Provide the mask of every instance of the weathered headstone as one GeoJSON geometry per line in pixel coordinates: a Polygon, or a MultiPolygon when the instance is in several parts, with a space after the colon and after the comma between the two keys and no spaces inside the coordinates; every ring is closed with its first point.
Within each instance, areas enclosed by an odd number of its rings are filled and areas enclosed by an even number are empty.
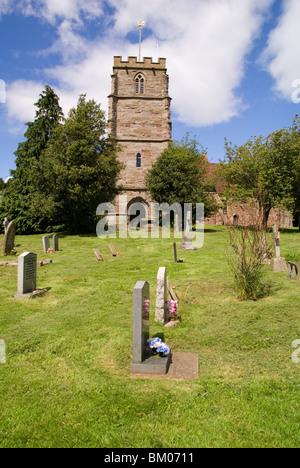
{"type": "Polygon", "coordinates": [[[8,219],[9,218],[5,217],[3,222],[4,230],[4,234],[6,234],[9,223],[8,219]]]}
{"type": "Polygon", "coordinates": [[[275,258],[272,258],[270,263],[271,269],[271,271],[276,272],[281,272],[288,271],[287,263],[285,259],[286,258],[281,257],[280,250],[280,233],[278,228],[275,224],[273,227],[273,238],[274,244],[275,258]]]}
{"type": "Polygon", "coordinates": [[[4,341],[2,340],[0,340],[0,364],[5,364],[6,362],[6,346],[4,341]]]}
{"type": "Polygon", "coordinates": [[[112,256],[116,257],[118,254],[115,248],[112,244],[109,245],[110,251],[112,256]]]}
{"type": "Polygon", "coordinates": [[[184,234],[182,242],[180,246],[180,250],[195,250],[197,249],[193,246],[192,237],[191,231],[192,229],[192,215],[191,211],[188,211],[187,214],[184,234]]]}
{"type": "Polygon", "coordinates": [[[171,359],[171,353],[165,357],[152,356],[147,343],[150,336],[150,287],[148,282],[138,281],[133,291],[133,359],[130,368],[131,374],[149,374],[162,375],[167,373],[168,371],[171,359]]]}
{"type": "Polygon", "coordinates": [[[280,233],[277,226],[275,224],[272,229],[273,231],[274,250],[275,254],[275,258],[280,258],[280,233]]]}
{"type": "Polygon", "coordinates": [[[156,304],[155,321],[160,323],[164,325],[167,320],[167,305],[166,307],[167,299],[167,272],[165,266],[158,269],[157,280],[156,304]]]}
{"type": "Polygon", "coordinates": [[[58,252],[59,250],[59,240],[57,235],[53,235],[53,239],[52,237],[53,243],[53,248],[54,252],[58,252]]]}
{"type": "Polygon", "coordinates": [[[175,218],[174,229],[176,234],[177,234],[183,229],[180,229],[179,222],[179,215],[177,214],[176,213],[175,218]]]}
{"type": "Polygon", "coordinates": [[[47,253],[50,248],[50,241],[48,236],[43,236],[42,240],[43,244],[44,253],[47,253]]]}
{"type": "Polygon", "coordinates": [[[299,273],[298,266],[298,265],[293,262],[288,261],[288,277],[292,280],[297,280],[297,277],[299,273]]]}
{"type": "Polygon", "coordinates": [[[97,261],[102,261],[103,263],[104,259],[102,255],[99,250],[100,249],[93,249],[94,253],[96,257],[97,261]]]}
{"type": "Polygon", "coordinates": [[[37,265],[37,255],[33,253],[27,252],[18,257],[18,291],[15,297],[21,297],[32,294],[36,289],[37,265]]]}
{"type": "Polygon", "coordinates": [[[4,256],[9,255],[13,252],[15,242],[16,228],[16,223],[12,220],[7,227],[3,245],[3,254],[4,256]]]}
{"type": "Polygon", "coordinates": [[[175,301],[179,302],[176,294],[169,278],[167,278],[167,285],[169,293],[173,301],[175,301]]]}

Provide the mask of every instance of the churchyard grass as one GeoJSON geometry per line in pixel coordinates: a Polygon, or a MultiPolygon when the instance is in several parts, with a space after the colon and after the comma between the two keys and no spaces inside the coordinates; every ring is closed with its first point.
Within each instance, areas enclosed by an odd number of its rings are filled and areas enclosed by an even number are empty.
{"type": "MultiPolygon", "coordinates": [[[[16,236],[16,249],[19,254],[27,250],[37,253],[38,259],[53,258],[53,264],[37,269],[37,288],[50,288],[44,297],[23,301],[13,299],[17,286],[17,267],[0,267],[0,339],[6,343],[6,364],[0,364],[0,447],[54,447],[161,448],[228,447],[300,447],[300,410],[299,387],[300,365],[292,362],[292,342],[300,338],[299,302],[300,288],[283,273],[266,273],[270,294],[257,301],[238,301],[235,296],[233,279],[224,254],[229,241],[224,227],[207,226],[204,247],[200,250],[179,252],[185,263],[175,264],[173,256],[173,239],[112,239],[119,257],[111,257],[108,242],[95,237],[60,236],[60,252],[53,255],[43,253],[41,236],[16,236]],[[131,379],[129,370],[132,354],[132,291],[138,280],[150,282],[151,312],[151,335],[164,333],[164,339],[173,351],[193,352],[199,355],[199,379],[190,381],[131,379]],[[165,266],[180,301],[178,311],[183,321],[176,328],[166,329],[154,323],[156,278],[159,266],[165,266]],[[97,262],[92,248],[99,248],[104,257],[104,262],[97,262]]],[[[281,256],[299,256],[299,232],[295,230],[281,234],[281,256]]],[[[16,257],[5,257],[5,261],[16,260],[16,257]]]]}

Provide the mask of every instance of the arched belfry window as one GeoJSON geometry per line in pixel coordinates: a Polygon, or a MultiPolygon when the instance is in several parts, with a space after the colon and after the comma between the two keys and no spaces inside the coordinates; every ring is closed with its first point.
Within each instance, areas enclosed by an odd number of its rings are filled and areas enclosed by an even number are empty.
{"type": "Polygon", "coordinates": [[[136,166],[137,168],[141,168],[142,163],[141,159],[141,155],[139,152],[136,157],[136,166]]]}
{"type": "Polygon", "coordinates": [[[144,88],[145,80],[144,76],[140,73],[136,76],[135,81],[135,90],[136,94],[144,94],[144,88]]]}

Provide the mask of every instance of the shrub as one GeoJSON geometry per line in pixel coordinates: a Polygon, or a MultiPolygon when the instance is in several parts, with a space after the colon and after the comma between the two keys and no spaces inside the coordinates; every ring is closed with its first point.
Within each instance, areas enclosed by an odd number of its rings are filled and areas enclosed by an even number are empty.
{"type": "Polygon", "coordinates": [[[266,232],[262,230],[258,224],[256,225],[239,227],[233,226],[228,226],[227,229],[229,236],[231,248],[227,253],[227,261],[234,275],[234,279],[237,292],[239,299],[244,300],[257,300],[265,294],[264,271],[264,267],[263,263],[266,259],[270,250],[268,238],[266,232]]]}

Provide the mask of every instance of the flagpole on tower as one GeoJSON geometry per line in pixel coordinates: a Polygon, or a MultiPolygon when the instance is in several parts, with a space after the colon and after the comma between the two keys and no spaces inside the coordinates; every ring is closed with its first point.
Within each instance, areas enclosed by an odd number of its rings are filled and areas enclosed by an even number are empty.
{"type": "Polygon", "coordinates": [[[139,32],[139,62],[141,62],[141,52],[142,36],[142,28],[145,24],[144,20],[143,22],[139,23],[138,22],[139,32]]]}

